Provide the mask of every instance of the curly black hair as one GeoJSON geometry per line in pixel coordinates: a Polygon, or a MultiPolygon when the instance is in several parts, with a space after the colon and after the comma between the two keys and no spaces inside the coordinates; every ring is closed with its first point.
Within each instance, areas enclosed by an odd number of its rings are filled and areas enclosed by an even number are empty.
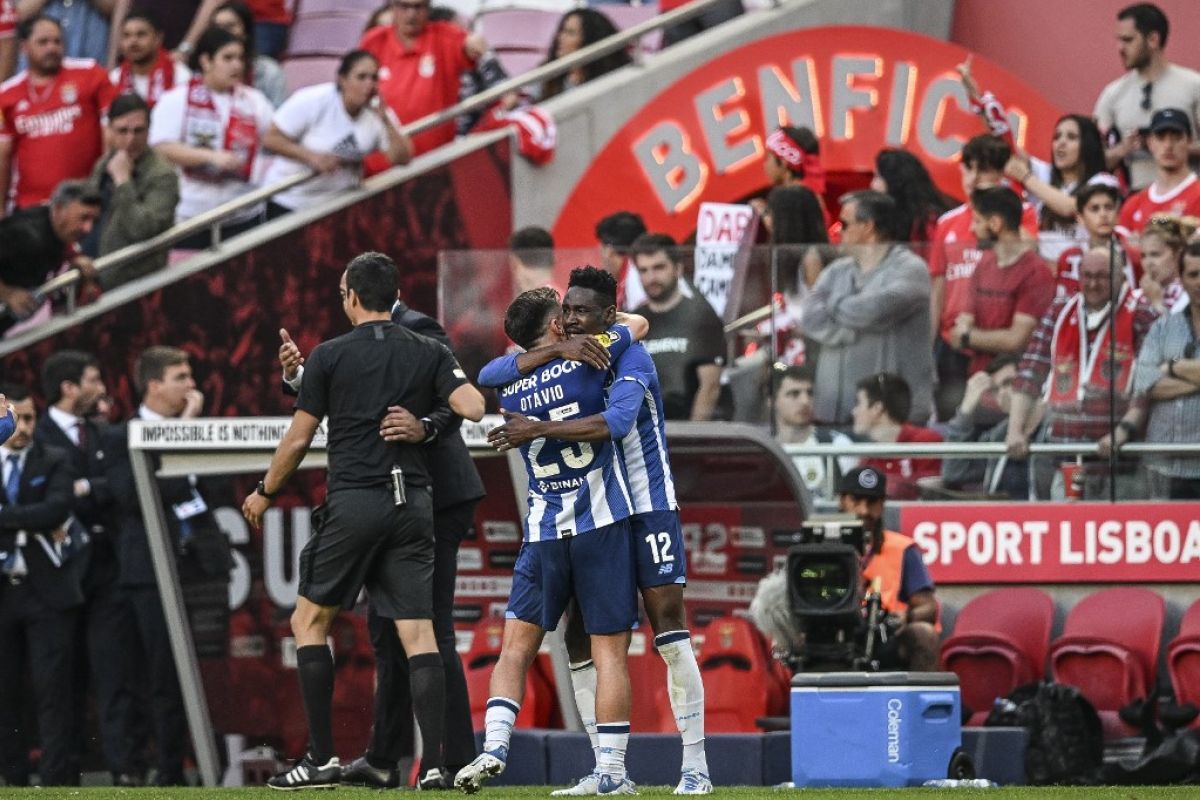
{"type": "Polygon", "coordinates": [[[616,304],[617,292],[617,283],[615,277],[605,270],[588,265],[571,270],[568,285],[568,289],[576,286],[596,292],[602,302],[607,306],[616,304]]]}

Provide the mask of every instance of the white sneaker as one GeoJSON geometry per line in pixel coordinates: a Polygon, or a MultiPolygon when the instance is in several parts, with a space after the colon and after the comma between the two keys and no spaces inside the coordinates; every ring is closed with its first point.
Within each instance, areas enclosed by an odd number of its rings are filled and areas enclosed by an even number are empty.
{"type": "Polygon", "coordinates": [[[575,786],[567,788],[556,790],[551,793],[551,797],[574,796],[593,796],[599,794],[600,775],[597,772],[593,772],[582,778],[575,786]]]}
{"type": "Polygon", "coordinates": [[[599,778],[597,790],[597,795],[634,795],[638,794],[636,786],[627,776],[618,781],[608,774],[601,774],[599,778]]]}
{"type": "Polygon", "coordinates": [[[687,770],[682,772],[680,781],[672,794],[679,795],[704,795],[713,793],[713,786],[708,775],[698,770],[687,770]]]}
{"type": "Polygon", "coordinates": [[[506,767],[505,761],[496,754],[485,751],[458,772],[454,780],[454,786],[466,794],[473,794],[479,792],[484,782],[490,778],[501,773],[506,767]]]}

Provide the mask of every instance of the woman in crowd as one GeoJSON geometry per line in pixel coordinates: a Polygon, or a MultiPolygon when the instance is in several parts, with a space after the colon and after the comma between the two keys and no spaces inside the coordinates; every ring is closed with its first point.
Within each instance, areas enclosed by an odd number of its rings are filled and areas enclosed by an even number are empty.
{"type": "Polygon", "coordinates": [[[1189,239],[1196,231],[1200,221],[1193,217],[1181,217],[1166,215],[1154,215],[1140,235],[1140,251],[1142,274],[1139,287],[1153,307],[1160,313],[1176,311],[1187,305],[1188,299],[1180,281],[1183,253],[1189,239]]]}
{"type": "Polygon", "coordinates": [[[366,153],[381,150],[392,164],[406,164],[412,157],[411,140],[399,131],[400,124],[391,110],[377,99],[379,64],[372,55],[362,50],[353,50],[341,59],[335,82],[320,84],[299,90],[277,110],[263,144],[279,156],[272,161],[263,181],[269,185],[309,168],[320,176],[273,197],[269,207],[269,216],[314,205],[358,185],[362,176],[362,162],[366,153]]]}
{"type": "MultiPolygon", "coordinates": [[[[260,91],[243,85],[245,47],[241,39],[218,27],[207,29],[197,42],[190,65],[194,75],[187,85],[175,87],[162,95],[152,112],[149,143],[180,170],[180,202],[175,212],[178,223],[235,199],[251,189],[261,138],[269,127],[273,108],[260,91]]],[[[246,230],[262,221],[264,206],[260,205],[245,210],[224,221],[220,230],[223,238],[246,230]]],[[[206,230],[178,244],[180,248],[195,249],[208,246],[211,238],[206,230]]]]}
{"type": "Polygon", "coordinates": [[[897,223],[894,235],[896,240],[925,244],[932,240],[939,216],[957,204],[937,188],[928,171],[918,158],[907,150],[888,148],[880,151],[875,158],[875,173],[870,185],[870,189],[890,195],[897,204],[897,223]]]}
{"type": "MultiPolygon", "coordinates": [[[[548,50],[549,54],[544,64],[557,60],[617,33],[616,26],[602,13],[590,8],[579,8],[564,14],[548,50]]],[[[628,53],[623,49],[546,81],[542,85],[539,99],[543,101],[581,84],[631,63],[628,53]]]]}
{"type": "Polygon", "coordinates": [[[1077,114],[1066,114],[1056,123],[1051,144],[1051,162],[1046,162],[1018,151],[1005,167],[1006,176],[1022,184],[1039,210],[1039,228],[1044,231],[1054,231],[1074,235],[1081,229],[1076,220],[1074,193],[1076,189],[1096,179],[1117,185],[1116,178],[1106,171],[1103,141],[1099,130],[1093,119],[1077,114]]]}
{"type": "Polygon", "coordinates": [[[243,83],[257,89],[264,94],[274,107],[278,108],[287,96],[285,77],[279,64],[274,59],[256,52],[255,29],[252,12],[241,0],[229,0],[218,7],[212,15],[212,25],[223,29],[242,39],[245,45],[247,70],[243,83]]]}

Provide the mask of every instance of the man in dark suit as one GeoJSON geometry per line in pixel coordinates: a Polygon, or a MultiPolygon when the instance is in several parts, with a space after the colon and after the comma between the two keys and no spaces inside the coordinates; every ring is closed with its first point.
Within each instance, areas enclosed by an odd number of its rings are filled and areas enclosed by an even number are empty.
{"type": "MultiPolygon", "coordinates": [[[[450,775],[474,759],[476,752],[465,677],[456,646],[453,617],[458,547],[474,522],[475,507],[486,491],[459,431],[462,419],[444,406],[424,419],[417,419],[405,409],[393,407],[384,424],[395,430],[385,437],[395,441],[428,442],[431,449],[435,545],[433,585],[434,630],[445,671],[445,712],[444,759],[450,775]]],[[[367,619],[376,658],[377,681],[372,735],[367,753],[344,768],[341,782],[382,788],[398,786],[397,762],[412,746],[412,719],[407,660],[392,622],[371,612],[367,619]]],[[[450,346],[448,337],[437,321],[397,300],[390,315],[396,324],[450,346]]],[[[285,392],[296,393],[301,382],[303,357],[286,330],[281,330],[280,362],[283,368],[285,392]]]]}
{"type": "Polygon", "coordinates": [[[119,587],[113,524],[114,500],[105,471],[106,455],[102,445],[102,427],[91,417],[106,390],[95,356],[76,350],[62,350],[47,358],[41,373],[42,390],[48,406],[35,431],[34,440],[65,452],[74,473],[72,512],[88,536],[89,544],[79,555],[85,601],[77,634],[78,652],[75,696],[77,735],[83,736],[86,717],[86,698],[89,674],[97,705],[100,744],[115,785],[135,785],[141,781],[134,764],[130,726],[132,696],[129,685],[131,665],[129,656],[134,639],[132,610],[119,587]]]}
{"type": "MultiPolygon", "coordinates": [[[[107,474],[116,503],[117,535],[115,539],[119,582],[130,601],[140,642],[134,657],[144,663],[158,763],[156,785],[184,785],[183,761],[186,747],[186,720],[181,691],[132,472],[128,444],[128,424],[113,427],[105,437],[107,474]]],[[[223,568],[226,579],[232,563],[226,538],[219,529],[203,493],[203,485],[193,476],[182,478],[162,478],[158,482],[170,539],[178,557],[218,575],[223,568]]],[[[146,420],[197,417],[205,399],[196,388],[186,351],[172,347],[154,346],[142,352],[135,367],[135,385],[143,400],[134,418],[146,420]]]]}
{"type": "Polygon", "coordinates": [[[28,785],[31,770],[21,717],[25,699],[22,689],[27,676],[33,687],[41,756],[38,770],[42,785],[78,785],[80,778],[75,742],[72,680],[74,665],[74,635],[77,613],[84,600],[76,567],[69,561],[70,545],[63,530],[70,514],[73,476],[65,453],[34,440],[36,412],[32,401],[24,387],[8,386],[4,392],[13,403],[16,419],[15,433],[0,449],[0,549],[3,553],[0,580],[0,774],[9,785],[28,785]]]}

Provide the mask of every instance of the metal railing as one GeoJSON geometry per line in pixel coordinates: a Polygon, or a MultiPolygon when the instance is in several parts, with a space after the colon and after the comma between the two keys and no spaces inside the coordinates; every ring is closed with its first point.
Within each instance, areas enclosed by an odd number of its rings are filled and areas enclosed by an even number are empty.
{"type": "MultiPolygon", "coordinates": [[[[799,445],[795,444],[780,444],[784,451],[790,456],[813,456],[830,457],[843,456],[877,458],[973,458],[1000,457],[1008,454],[1004,443],[979,442],[911,443],[869,443],[799,445]]],[[[1200,443],[1129,442],[1117,448],[1119,453],[1129,455],[1200,456],[1200,443]]],[[[1053,442],[1032,442],[1028,447],[1030,456],[1100,456],[1099,445],[1093,442],[1065,443],[1053,442]]]]}
{"type": "MultiPolygon", "coordinates": [[[[486,108],[509,93],[563,74],[625,48],[649,33],[687,21],[718,5],[724,0],[694,0],[683,6],[639,23],[567,56],[508,79],[447,108],[402,126],[401,132],[409,136],[437,127],[462,115],[486,108]]],[[[93,266],[99,274],[159,252],[182,240],[207,229],[211,231],[214,250],[220,242],[220,224],[227,218],[253,207],[286,190],[303,183],[316,176],[310,169],[273,184],[259,188],[179,224],[148,240],[128,246],[96,259],[93,266]]],[[[57,292],[66,291],[68,312],[76,308],[75,292],[81,279],[80,270],[72,268],[54,277],[33,291],[39,299],[57,292]]]]}

